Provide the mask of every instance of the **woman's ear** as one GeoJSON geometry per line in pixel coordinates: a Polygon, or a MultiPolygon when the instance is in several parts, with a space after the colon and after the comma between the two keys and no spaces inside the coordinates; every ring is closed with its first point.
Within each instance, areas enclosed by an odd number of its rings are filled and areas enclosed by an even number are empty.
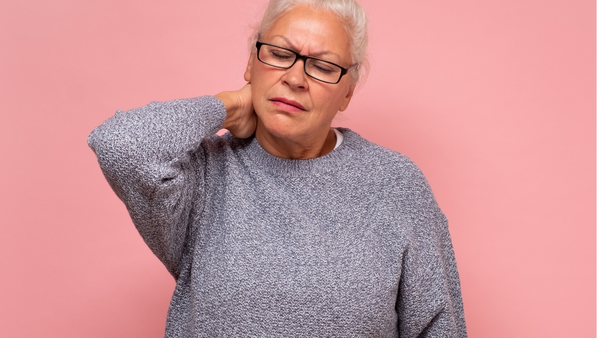
{"type": "Polygon", "coordinates": [[[357,84],[351,84],[349,87],[348,91],[342,102],[342,103],[339,108],[339,111],[345,111],[348,106],[353,95],[356,85],[357,84]]]}
{"type": "Polygon", "coordinates": [[[247,82],[251,82],[251,76],[253,63],[256,58],[256,54],[255,53],[251,53],[249,57],[248,63],[244,75],[244,80],[247,82]]]}

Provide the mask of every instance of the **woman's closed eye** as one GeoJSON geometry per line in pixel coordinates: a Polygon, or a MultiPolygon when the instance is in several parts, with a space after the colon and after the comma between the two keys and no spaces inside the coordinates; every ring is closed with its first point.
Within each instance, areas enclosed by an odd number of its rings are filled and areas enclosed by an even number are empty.
{"type": "Polygon", "coordinates": [[[316,61],[310,63],[309,66],[311,70],[324,74],[329,74],[333,73],[337,71],[333,66],[327,63],[323,62],[316,61]]]}
{"type": "Polygon", "coordinates": [[[291,53],[282,51],[274,50],[272,50],[271,53],[270,53],[272,57],[281,60],[289,60],[295,58],[295,55],[291,53]]]}

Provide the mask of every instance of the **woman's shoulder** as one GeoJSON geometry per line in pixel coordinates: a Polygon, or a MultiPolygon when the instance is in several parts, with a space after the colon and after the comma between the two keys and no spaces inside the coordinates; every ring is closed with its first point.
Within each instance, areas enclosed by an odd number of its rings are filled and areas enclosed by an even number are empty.
{"type": "Polygon", "coordinates": [[[209,153],[218,153],[222,152],[226,150],[236,150],[246,148],[252,141],[254,137],[243,139],[238,138],[232,135],[229,131],[223,129],[217,133],[207,137],[203,139],[201,144],[204,149],[209,153]]]}
{"type": "Polygon", "coordinates": [[[352,145],[353,151],[352,161],[348,164],[348,169],[353,177],[359,177],[363,186],[374,187],[380,197],[380,201],[386,200],[405,205],[412,205],[407,210],[417,211],[427,206],[439,211],[429,183],[420,168],[407,156],[403,154],[376,144],[363,138],[356,133],[348,129],[342,129],[345,139],[349,139],[348,145],[352,145]],[[419,204],[419,208],[413,207],[419,204]]]}
{"type": "Polygon", "coordinates": [[[354,153],[353,159],[362,167],[383,172],[402,174],[414,174],[423,175],[418,166],[406,155],[394,150],[386,148],[364,138],[357,133],[347,128],[338,128],[344,135],[344,139],[348,141],[348,145],[354,153]]]}

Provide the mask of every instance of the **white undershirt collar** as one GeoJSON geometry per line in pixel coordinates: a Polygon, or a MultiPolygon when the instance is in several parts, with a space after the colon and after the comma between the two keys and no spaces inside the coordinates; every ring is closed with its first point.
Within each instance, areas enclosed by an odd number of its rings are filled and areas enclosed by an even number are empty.
{"type": "Polygon", "coordinates": [[[335,149],[342,143],[343,139],[344,138],[342,133],[338,130],[336,128],[332,128],[336,136],[336,143],[334,149],[335,149]]]}

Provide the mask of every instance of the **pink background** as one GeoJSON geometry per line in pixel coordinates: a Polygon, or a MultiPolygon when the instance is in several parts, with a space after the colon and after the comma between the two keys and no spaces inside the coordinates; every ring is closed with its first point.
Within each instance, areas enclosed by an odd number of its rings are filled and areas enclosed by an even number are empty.
{"type": "MultiPolygon", "coordinates": [[[[370,18],[372,72],[363,88],[356,94],[349,109],[335,123],[352,128],[370,140],[409,155],[424,171],[449,221],[462,282],[468,331],[471,337],[594,337],[595,329],[595,2],[590,0],[418,1],[362,0],[370,18]]],[[[107,185],[85,140],[90,131],[118,109],[128,109],[156,101],[210,94],[243,86],[242,75],[247,58],[246,43],[250,24],[258,19],[264,1],[229,0],[217,2],[201,1],[113,0],[91,1],[61,0],[0,1],[0,295],[0,337],[162,337],[167,309],[175,283],[137,234],[123,206],[107,185]]]]}

